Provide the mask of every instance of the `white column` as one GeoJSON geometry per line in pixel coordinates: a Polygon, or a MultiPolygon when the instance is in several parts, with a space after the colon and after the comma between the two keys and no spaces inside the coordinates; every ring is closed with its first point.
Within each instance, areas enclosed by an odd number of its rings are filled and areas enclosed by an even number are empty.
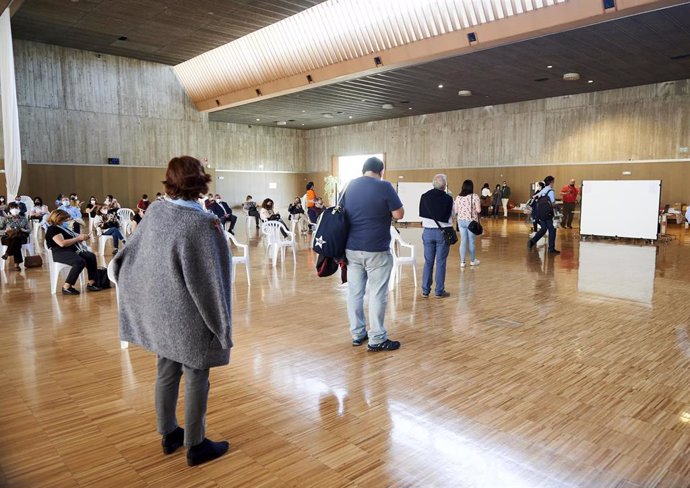
{"type": "Polygon", "coordinates": [[[18,194],[22,170],[17,101],[12,38],[11,33],[9,8],[6,8],[0,17],[0,97],[2,108],[2,122],[4,145],[4,159],[7,195],[8,202],[18,194]]]}

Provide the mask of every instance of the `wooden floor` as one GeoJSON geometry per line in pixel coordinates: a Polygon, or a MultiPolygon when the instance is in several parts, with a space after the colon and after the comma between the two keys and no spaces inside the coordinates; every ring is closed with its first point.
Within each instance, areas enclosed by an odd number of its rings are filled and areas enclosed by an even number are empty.
{"type": "MultiPolygon", "coordinates": [[[[387,319],[390,337],[403,342],[400,351],[374,354],[351,346],[346,316],[346,289],[334,278],[316,278],[313,255],[303,239],[295,267],[289,257],[286,264],[272,269],[252,228],[250,241],[252,284],[248,290],[241,266],[233,296],[234,342],[231,365],[212,370],[207,436],[232,441],[231,453],[202,467],[187,468],[183,451],[164,457],[156,431],[153,401],[155,356],[137,347],[119,350],[114,290],[77,296],[50,295],[47,267],[16,272],[10,264],[0,275],[0,378],[3,394],[0,409],[0,487],[264,487],[297,486],[336,487],[689,487],[690,477],[690,231],[677,230],[672,242],[649,247],[608,241],[580,242],[577,231],[559,231],[560,256],[553,258],[526,250],[526,227],[518,221],[487,222],[487,234],[477,241],[481,266],[460,270],[457,245],[451,251],[446,286],[452,297],[442,300],[422,298],[407,269],[398,288],[390,295],[387,319]]],[[[422,270],[421,228],[402,229],[402,237],[417,245],[419,278],[422,270]]],[[[240,241],[248,240],[241,220],[236,230],[240,241]]]]}

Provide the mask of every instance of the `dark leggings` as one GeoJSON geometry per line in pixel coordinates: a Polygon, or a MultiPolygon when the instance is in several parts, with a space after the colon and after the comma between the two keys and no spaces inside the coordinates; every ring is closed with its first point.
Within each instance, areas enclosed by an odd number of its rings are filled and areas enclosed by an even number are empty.
{"type": "Polygon", "coordinates": [[[23,232],[19,235],[10,237],[6,235],[2,237],[2,244],[7,246],[6,254],[9,256],[13,256],[15,264],[18,265],[23,262],[22,249],[22,245],[27,243],[27,235],[23,232]]]}
{"type": "Polygon", "coordinates": [[[54,261],[60,263],[70,265],[71,269],[65,281],[65,282],[73,287],[82,271],[86,266],[89,281],[93,281],[96,279],[97,267],[97,259],[94,253],[88,252],[79,253],[69,250],[53,248],[52,252],[54,261]]]}

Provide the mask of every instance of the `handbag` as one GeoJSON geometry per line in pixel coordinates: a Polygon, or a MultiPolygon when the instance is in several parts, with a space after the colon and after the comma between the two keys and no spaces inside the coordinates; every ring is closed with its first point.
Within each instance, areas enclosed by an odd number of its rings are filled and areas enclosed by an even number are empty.
{"type": "Polygon", "coordinates": [[[26,268],[29,268],[42,267],[43,263],[43,261],[40,255],[30,255],[25,258],[24,263],[26,268]]]}
{"type": "MultiPolygon", "coordinates": [[[[442,227],[439,222],[435,219],[433,219],[439,229],[441,229],[444,235],[444,240],[449,246],[453,245],[458,242],[458,237],[456,231],[450,226],[446,227],[442,227]]],[[[426,209],[429,213],[431,215],[428,205],[426,201],[424,201],[424,206],[425,204],[426,209]]]]}
{"type": "MultiPolygon", "coordinates": [[[[482,235],[483,233],[483,228],[479,221],[478,222],[479,216],[477,215],[476,214],[477,220],[471,220],[469,225],[468,226],[468,230],[474,234],[477,235],[482,235]]],[[[473,209],[473,198],[472,196],[471,203],[471,209],[473,209]]]]}

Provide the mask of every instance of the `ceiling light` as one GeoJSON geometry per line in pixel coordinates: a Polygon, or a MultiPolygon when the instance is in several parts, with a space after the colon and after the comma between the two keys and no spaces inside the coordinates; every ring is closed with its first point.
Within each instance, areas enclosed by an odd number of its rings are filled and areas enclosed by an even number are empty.
{"type": "Polygon", "coordinates": [[[367,102],[367,100],[366,99],[362,99],[361,102],[367,102]]]}
{"type": "Polygon", "coordinates": [[[307,110],[302,110],[302,113],[305,113],[306,111],[307,110]]]}
{"type": "Polygon", "coordinates": [[[445,86],[443,84],[439,84],[438,87],[440,89],[441,89],[445,86]]]}
{"type": "Polygon", "coordinates": [[[553,68],[553,65],[547,65],[548,70],[549,69],[553,68]]]}
{"type": "Polygon", "coordinates": [[[287,122],[285,121],[278,121],[275,123],[279,126],[283,126],[287,125],[287,122]]]}
{"type": "Polygon", "coordinates": [[[472,96],[472,92],[469,90],[459,90],[458,93],[459,96],[467,97],[472,96]]]}
{"type": "Polygon", "coordinates": [[[347,117],[350,119],[351,119],[354,117],[351,115],[347,117]]]}
{"type": "Polygon", "coordinates": [[[381,107],[383,109],[390,110],[394,108],[392,104],[388,103],[384,103],[381,107]]]}
{"type": "Polygon", "coordinates": [[[256,118],[256,120],[257,122],[261,120],[260,118],[256,118]]]}
{"type": "Polygon", "coordinates": [[[324,113],[321,115],[325,118],[333,118],[333,115],[330,113],[324,113]]]}
{"type": "Polygon", "coordinates": [[[306,124],[302,123],[301,126],[304,126],[306,124]]]}
{"type": "Polygon", "coordinates": [[[412,107],[409,107],[408,110],[412,110],[412,107]]]}
{"type": "Polygon", "coordinates": [[[589,85],[590,84],[594,83],[594,80],[588,80],[589,85]]]}
{"type": "Polygon", "coordinates": [[[565,73],[563,76],[563,80],[566,81],[576,81],[580,79],[580,74],[578,73],[571,72],[569,73],[565,73]]]}

